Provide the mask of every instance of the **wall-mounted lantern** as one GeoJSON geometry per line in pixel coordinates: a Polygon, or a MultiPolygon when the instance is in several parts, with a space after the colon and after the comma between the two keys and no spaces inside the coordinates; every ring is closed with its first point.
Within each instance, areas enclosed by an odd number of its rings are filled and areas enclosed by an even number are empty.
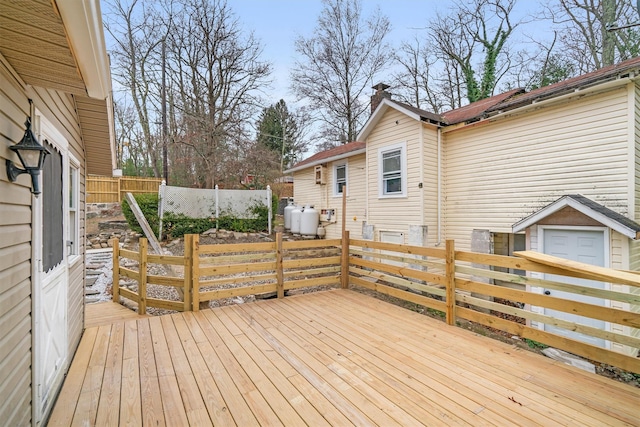
{"type": "Polygon", "coordinates": [[[37,196],[40,194],[39,181],[39,176],[44,164],[44,160],[49,151],[38,142],[31,129],[31,118],[27,116],[27,120],[25,123],[26,129],[22,140],[9,148],[16,153],[24,169],[22,169],[14,165],[12,161],[8,159],[6,161],[7,174],[8,178],[11,182],[15,182],[17,178],[20,174],[27,173],[31,174],[32,184],[32,193],[37,196]]]}

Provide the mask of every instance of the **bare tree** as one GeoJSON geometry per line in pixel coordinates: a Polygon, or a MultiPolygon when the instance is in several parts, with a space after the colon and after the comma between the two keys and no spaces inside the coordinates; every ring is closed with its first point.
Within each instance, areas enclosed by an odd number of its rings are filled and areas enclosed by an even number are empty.
{"type": "Polygon", "coordinates": [[[261,60],[262,46],[252,33],[245,34],[237,18],[224,0],[182,0],[180,4],[181,13],[174,16],[175,30],[170,33],[168,40],[168,56],[171,69],[169,76],[176,94],[174,98],[176,114],[181,116],[178,126],[184,127],[182,134],[184,138],[175,142],[190,145],[198,156],[194,159],[194,172],[200,186],[211,187],[226,180],[228,176],[235,175],[235,171],[227,167],[234,151],[234,146],[247,139],[248,123],[261,101],[256,97],[260,89],[268,83],[271,65],[261,60]]]}
{"type": "Polygon", "coordinates": [[[434,70],[438,61],[430,44],[424,42],[421,37],[416,36],[411,43],[403,42],[394,57],[400,66],[400,71],[393,77],[396,83],[393,88],[396,94],[405,102],[418,108],[428,109],[436,113],[443,112],[446,102],[434,70]]]}
{"type": "Polygon", "coordinates": [[[138,125],[143,136],[143,140],[146,146],[146,157],[150,160],[144,164],[151,167],[156,177],[161,176],[158,144],[159,140],[152,135],[153,113],[157,108],[154,104],[154,93],[159,93],[155,82],[159,81],[157,73],[158,54],[157,47],[161,41],[160,35],[165,31],[154,9],[137,0],[110,0],[109,4],[111,13],[105,15],[105,25],[116,44],[111,51],[111,56],[114,62],[113,72],[114,80],[128,90],[128,96],[134,105],[138,120],[138,125]]]}
{"type": "Polygon", "coordinates": [[[334,141],[347,142],[355,139],[369,111],[368,98],[365,93],[374,83],[374,77],[386,65],[390,55],[385,39],[390,30],[390,21],[377,10],[369,17],[365,19],[362,15],[362,5],[360,0],[323,0],[324,7],[319,17],[313,36],[309,38],[299,37],[294,44],[301,59],[297,61],[291,74],[293,90],[297,97],[308,101],[317,114],[317,119],[321,121],[324,137],[334,141]]]}
{"type": "Polygon", "coordinates": [[[558,47],[558,52],[570,59],[578,74],[589,72],[630,58],[638,55],[640,51],[640,31],[636,28],[627,28],[616,31],[607,31],[608,27],[619,25],[623,26],[637,21],[638,17],[631,0],[553,0],[546,7],[544,17],[552,20],[560,35],[558,47]]]}
{"type": "MultiPolygon", "coordinates": [[[[429,25],[431,44],[438,46],[440,59],[453,62],[456,66],[453,70],[461,73],[462,81],[457,82],[464,85],[469,102],[474,102],[492,95],[502,75],[510,68],[507,42],[518,24],[512,22],[511,15],[516,0],[470,0],[460,3],[451,14],[439,17],[429,25]],[[481,62],[481,67],[476,67],[477,62],[481,62]],[[480,55],[482,60],[477,60],[480,55]]],[[[460,105],[452,105],[453,109],[460,105]]]]}

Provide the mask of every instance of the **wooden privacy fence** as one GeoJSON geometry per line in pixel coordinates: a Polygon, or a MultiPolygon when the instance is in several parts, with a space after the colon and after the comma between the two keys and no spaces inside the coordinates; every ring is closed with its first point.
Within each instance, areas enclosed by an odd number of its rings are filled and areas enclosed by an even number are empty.
{"type": "Polygon", "coordinates": [[[462,320],[470,321],[594,360],[640,374],[640,359],[630,356],[633,349],[640,348],[640,339],[631,332],[640,328],[640,313],[633,310],[640,307],[640,275],[577,263],[533,252],[520,252],[514,257],[455,251],[453,241],[447,241],[445,248],[429,248],[351,239],[346,231],[342,239],[284,242],[279,233],[275,242],[250,244],[220,245],[199,245],[198,236],[185,236],[185,256],[162,256],[146,254],[146,240],[141,239],[140,250],[136,252],[120,249],[114,242],[114,265],[118,265],[120,257],[138,261],[138,271],[122,267],[114,269],[114,285],[121,275],[138,280],[137,291],[114,286],[114,302],[122,296],[137,302],[141,313],[149,306],[180,310],[198,310],[201,302],[237,296],[274,292],[281,299],[287,290],[325,285],[339,285],[344,288],[355,285],[417,304],[442,315],[449,325],[455,325],[462,320]],[[184,301],[166,301],[146,298],[147,283],[184,288],[184,301]],[[181,266],[184,271],[181,277],[148,276],[146,270],[149,263],[163,263],[181,266]],[[575,278],[607,283],[606,289],[570,283],[575,278]],[[572,300],[571,296],[598,298],[608,302],[605,306],[572,300]],[[605,341],[604,347],[588,343],[572,333],[605,341]],[[606,327],[598,328],[588,325],[590,318],[606,322],[606,327]],[[575,321],[553,313],[566,313],[582,316],[575,321]],[[627,308],[613,308],[621,304],[627,308]]]}
{"type": "Polygon", "coordinates": [[[130,192],[134,194],[143,193],[148,193],[157,194],[162,178],[128,177],[112,177],[93,175],[88,175],[86,183],[87,203],[114,203],[121,202],[125,193],[130,192]]]}

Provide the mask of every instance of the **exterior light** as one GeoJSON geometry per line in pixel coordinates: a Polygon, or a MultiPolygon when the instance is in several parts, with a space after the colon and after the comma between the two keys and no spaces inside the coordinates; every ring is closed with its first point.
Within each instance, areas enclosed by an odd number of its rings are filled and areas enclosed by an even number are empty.
{"type": "Polygon", "coordinates": [[[8,178],[11,182],[15,182],[17,178],[20,174],[27,173],[31,174],[32,184],[32,193],[37,196],[40,194],[39,183],[39,176],[44,164],[44,160],[49,151],[38,142],[31,129],[31,120],[28,116],[25,123],[26,129],[24,135],[21,141],[9,148],[16,153],[24,169],[22,169],[14,165],[12,161],[8,159],[6,161],[7,174],[8,178]]]}

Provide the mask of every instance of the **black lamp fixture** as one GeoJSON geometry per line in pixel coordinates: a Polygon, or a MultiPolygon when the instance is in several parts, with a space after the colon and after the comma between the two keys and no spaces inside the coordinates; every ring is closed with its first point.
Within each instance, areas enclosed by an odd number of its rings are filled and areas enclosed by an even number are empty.
{"type": "Polygon", "coordinates": [[[36,197],[41,193],[39,187],[39,176],[43,166],[46,155],[51,153],[46,148],[41,145],[37,140],[31,129],[31,118],[27,117],[25,124],[26,128],[24,135],[21,141],[9,148],[16,153],[24,169],[15,166],[11,160],[7,159],[6,164],[8,178],[11,182],[15,182],[17,178],[20,174],[27,173],[31,174],[32,184],[32,192],[36,197]]]}

